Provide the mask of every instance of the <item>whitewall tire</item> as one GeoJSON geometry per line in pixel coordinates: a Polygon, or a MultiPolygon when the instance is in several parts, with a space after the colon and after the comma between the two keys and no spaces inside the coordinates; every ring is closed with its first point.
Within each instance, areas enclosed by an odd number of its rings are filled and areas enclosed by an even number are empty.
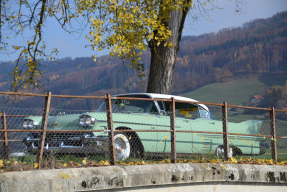
{"type": "Polygon", "coordinates": [[[131,151],[131,146],[128,137],[123,133],[119,133],[114,136],[115,152],[116,160],[124,160],[130,157],[131,151]]]}

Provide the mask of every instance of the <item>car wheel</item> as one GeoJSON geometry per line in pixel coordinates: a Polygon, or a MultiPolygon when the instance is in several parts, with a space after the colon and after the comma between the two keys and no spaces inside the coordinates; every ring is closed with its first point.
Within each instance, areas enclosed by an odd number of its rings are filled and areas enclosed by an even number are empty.
{"type": "MultiPolygon", "coordinates": [[[[223,159],[224,157],[224,147],[222,146],[218,146],[215,151],[215,156],[216,154],[217,158],[219,158],[223,159]]],[[[231,147],[229,147],[229,151],[228,158],[231,158],[233,155],[233,148],[231,147]]]]}
{"type": "Polygon", "coordinates": [[[128,137],[123,133],[119,133],[114,136],[115,150],[115,152],[116,160],[123,160],[127,159],[130,155],[131,151],[131,146],[128,137]]]}

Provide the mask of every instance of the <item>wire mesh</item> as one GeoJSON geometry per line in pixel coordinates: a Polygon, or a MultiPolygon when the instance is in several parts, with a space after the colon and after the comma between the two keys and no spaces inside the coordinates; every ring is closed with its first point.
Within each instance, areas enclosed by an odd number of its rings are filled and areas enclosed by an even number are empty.
{"type": "Polygon", "coordinates": [[[229,127],[234,125],[234,130],[229,129],[229,138],[230,142],[229,144],[233,149],[233,154],[238,158],[247,158],[256,160],[259,159],[272,159],[270,151],[270,145],[271,131],[270,133],[271,125],[270,116],[269,111],[256,110],[252,109],[232,108],[229,110],[228,123],[229,127]]]}
{"type": "MultiPolygon", "coordinates": [[[[99,146],[99,143],[105,143],[107,140],[99,141],[93,141],[95,136],[106,136],[106,132],[98,132],[101,130],[106,130],[107,125],[105,112],[98,112],[96,116],[94,116],[96,110],[79,110],[57,109],[51,109],[49,114],[42,164],[42,168],[74,167],[85,166],[88,164],[108,164],[107,146],[99,146]],[[97,122],[97,126],[93,125],[97,122]]],[[[1,132],[2,138],[0,139],[3,146],[0,151],[1,158],[0,167],[5,170],[10,169],[14,171],[24,169],[24,170],[36,168],[39,166],[36,156],[38,151],[40,137],[42,116],[44,109],[38,108],[0,108],[2,118],[0,118],[0,128],[4,130],[4,123],[3,119],[5,113],[5,128],[10,132],[6,132],[8,141],[5,140],[4,136],[4,132],[1,132]],[[3,159],[6,165],[12,162],[17,162],[17,166],[3,166],[3,159]],[[8,148],[3,145],[8,142],[8,148]],[[8,153],[8,158],[5,156],[6,150],[8,153]]]]}
{"type": "Polygon", "coordinates": [[[277,150],[277,155],[278,161],[286,161],[287,159],[287,112],[276,112],[276,116],[277,118],[275,122],[276,132],[276,136],[280,137],[278,138],[276,138],[277,150]]]}
{"type": "MultiPolygon", "coordinates": [[[[61,109],[51,108],[48,119],[42,164],[40,168],[54,168],[77,167],[109,165],[111,161],[109,138],[109,126],[113,125],[115,156],[117,164],[143,164],[156,162],[171,163],[174,157],[172,153],[171,136],[171,117],[172,111],[169,101],[136,100],[137,96],[133,99],[111,99],[112,125],[107,120],[106,102],[101,99],[95,99],[98,107],[93,106],[89,108],[86,104],[82,110],[61,109]]],[[[218,162],[218,159],[224,159],[225,144],[229,145],[228,156],[238,160],[244,158],[261,159],[272,160],[271,147],[272,138],[270,128],[271,121],[269,111],[237,108],[228,108],[227,119],[223,115],[222,106],[208,105],[208,106],[176,101],[175,106],[175,149],[178,162],[218,162]],[[227,120],[226,133],[222,127],[227,120]],[[228,135],[225,143],[223,137],[224,133],[228,135]]],[[[41,131],[43,108],[9,108],[1,107],[0,111],[1,115],[0,122],[0,128],[10,130],[6,133],[8,141],[6,140],[4,132],[1,132],[1,145],[3,146],[0,150],[0,170],[10,171],[34,169],[38,167],[37,155],[41,131]],[[8,158],[4,155],[8,151],[8,158]],[[3,119],[5,114],[5,124],[3,119]]],[[[283,161],[287,159],[286,126],[287,128],[286,113],[278,112],[275,120],[276,134],[280,138],[275,138],[277,145],[278,160],[283,161]]]]}

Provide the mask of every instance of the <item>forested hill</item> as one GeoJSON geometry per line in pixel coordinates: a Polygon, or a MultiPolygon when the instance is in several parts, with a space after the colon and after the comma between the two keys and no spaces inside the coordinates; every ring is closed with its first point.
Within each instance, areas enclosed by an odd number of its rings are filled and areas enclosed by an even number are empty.
{"type": "MultiPolygon", "coordinates": [[[[268,19],[258,19],[245,24],[237,28],[223,29],[217,33],[213,33],[196,36],[187,36],[182,38],[180,49],[177,60],[173,91],[176,95],[187,92],[213,82],[221,82],[228,81],[232,79],[245,78],[285,74],[287,77],[287,12],[281,12],[268,19]]],[[[145,86],[141,87],[142,81],[147,81],[147,77],[139,81],[136,72],[123,65],[121,60],[117,60],[108,56],[100,56],[95,63],[92,58],[77,58],[73,60],[70,58],[65,58],[51,63],[46,61],[43,66],[45,83],[45,90],[48,90],[55,94],[88,95],[103,95],[107,93],[115,94],[119,93],[145,91],[145,86]]],[[[8,91],[10,78],[9,75],[12,71],[12,64],[1,63],[0,66],[0,91],[8,91]]],[[[146,75],[149,67],[150,57],[149,53],[145,52],[143,56],[143,61],[146,71],[146,75]]],[[[68,103],[73,105],[73,101],[68,103]]]]}

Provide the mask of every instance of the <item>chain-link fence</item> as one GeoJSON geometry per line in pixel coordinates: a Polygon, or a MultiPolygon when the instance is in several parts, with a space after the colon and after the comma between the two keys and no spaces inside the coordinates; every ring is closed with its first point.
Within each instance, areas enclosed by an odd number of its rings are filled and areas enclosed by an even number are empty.
{"type": "MultiPolygon", "coordinates": [[[[50,168],[79,167],[124,164],[133,164],[181,162],[219,162],[226,161],[246,163],[245,158],[274,163],[287,161],[287,130],[286,111],[262,108],[255,108],[229,105],[225,103],[220,104],[195,102],[188,99],[164,97],[157,96],[152,99],[147,94],[138,94],[113,97],[106,95],[105,97],[63,96],[52,95],[48,93],[43,95],[24,94],[39,100],[36,96],[45,97],[45,104],[43,108],[0,108],[1,147],[0,171],[22,170],[50,168]],[[99,108],[81,110],[55,109],[50,106],[51,100],[55,99],[74,97],[80,99],[93,99],[99,108]]],[[[14,93],[1,93],[5,94],[16,94],[14,93]]]]}

